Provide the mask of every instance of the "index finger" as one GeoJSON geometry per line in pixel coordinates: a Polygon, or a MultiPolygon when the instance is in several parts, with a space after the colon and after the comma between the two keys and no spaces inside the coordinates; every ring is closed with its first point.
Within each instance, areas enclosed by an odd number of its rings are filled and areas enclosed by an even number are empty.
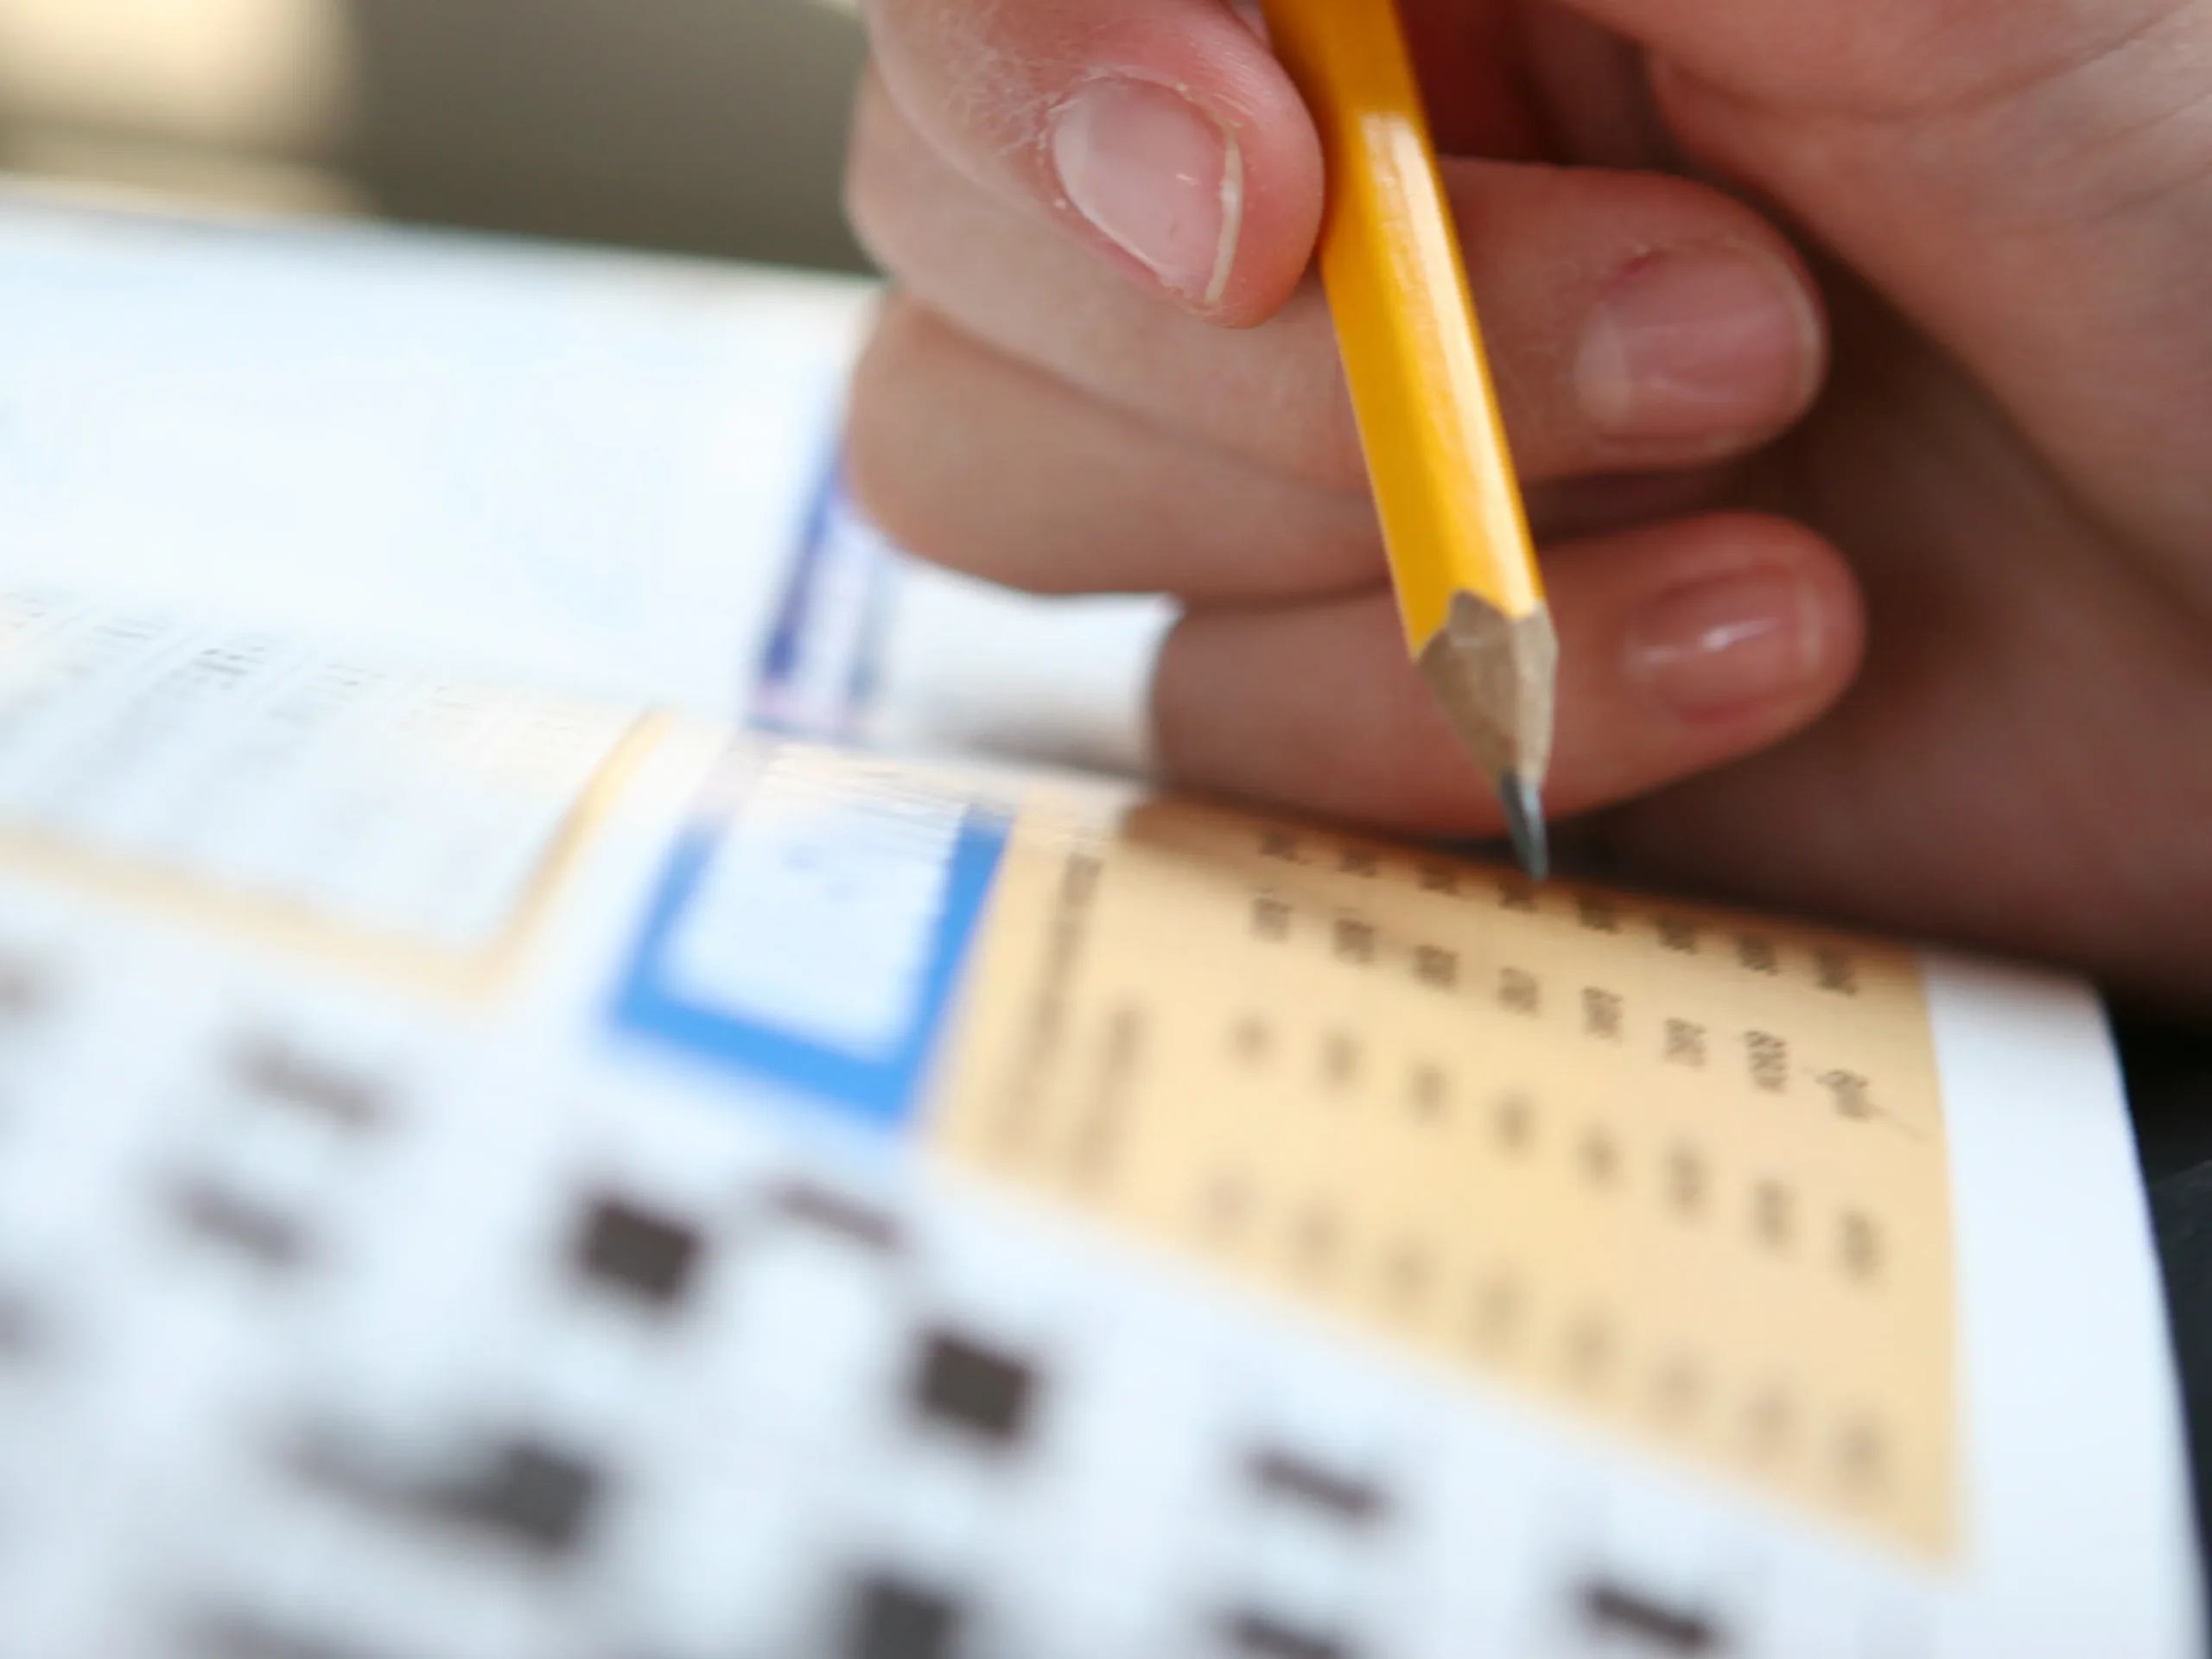
{"type": "Polygon", "coordinates": [[[1300,98],[1266,46],[1224,0],[869,0],[870,39],[884,81],[909,122],[957,168],[996,194],[1034,209],[1132,275],[1188,308],[1225,323],[1251,323],[1272,313],[1294,289],[1311,257],[1323,204],[1319,143],[1300,98]]]}

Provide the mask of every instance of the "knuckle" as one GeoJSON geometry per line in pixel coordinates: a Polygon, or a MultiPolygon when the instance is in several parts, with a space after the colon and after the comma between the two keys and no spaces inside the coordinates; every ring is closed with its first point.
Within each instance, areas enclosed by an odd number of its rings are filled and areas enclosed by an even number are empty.
{"type": "Polygon", "coordinates": [[[849,397],[844,454],[847,484],[854,499],[883,534],[907,553],[951,569],[1018,586],[1021,560],[1007,558],[1007,506],[977,485],[995,473],[1001,436],[975,418],[976,350],[955,329],[913,299],[893,295],[855,368],[849,397]]]}

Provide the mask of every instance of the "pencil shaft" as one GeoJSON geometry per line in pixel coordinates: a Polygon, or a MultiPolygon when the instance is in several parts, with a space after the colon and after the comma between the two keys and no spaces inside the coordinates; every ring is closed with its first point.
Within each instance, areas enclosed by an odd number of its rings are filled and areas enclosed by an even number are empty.
{"type": "Polygon", "coordinates": [[[1319,256],[1412,653],[1417,658],[1449,620],[1454,594],[1470,594],[1511,620],[1542,607],[1543,594],[1457,238],[1394,0],[1265,0],[1274,47],[1306,100],[1321,134],[1331,185],[1319,256]]]}

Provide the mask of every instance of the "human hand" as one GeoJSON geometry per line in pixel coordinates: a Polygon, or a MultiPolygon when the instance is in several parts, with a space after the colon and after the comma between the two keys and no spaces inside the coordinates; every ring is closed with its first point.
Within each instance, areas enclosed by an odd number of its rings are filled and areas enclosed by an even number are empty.
{"type": "MultiPolygon", "coordinates": [[[[1578,0],[1576,15],[1518,0],[1406,0],[1459,219],[1562,635],[1561,727],[1549,804],[1627,868],[1721,893],[2063,959],[2168,1001],[2212,1001],[2212,316],[2201,270],[2212,253],[2212,10],[2186,0],[1578,0]]],[[[1161,753],[1187,783],[1418,831],[1491,832],[1497,808],[1405,660],[1323,300],[1305,275],[1321,206],[1319,152],[1302,108],[1256,38],[1217,0],[873,0],[877,64],[858,118],[851,195],[856,222],[898,287],[855,388],[851,462],[863,500],[906,545],[958,568],[1046,590],[1165,588],[1187,601],[1154,688],[1161,753]]]]}

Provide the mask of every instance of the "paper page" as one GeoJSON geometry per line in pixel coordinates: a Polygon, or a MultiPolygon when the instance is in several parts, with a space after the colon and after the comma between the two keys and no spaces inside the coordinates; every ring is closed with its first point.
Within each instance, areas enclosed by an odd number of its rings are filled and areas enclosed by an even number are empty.
{"type": "Polygon", "coordinates": [[[339,717],[287,720],[360,671],[359,652],[270,637],[245,671],[235,636],[16,597],[2,661],[0,931],[0,1653],[57,1654],[1274,1656],[2183,1656],[2200,1638],[2177,1414],[2149,1237],[2109,1049],[2082,989],[1828,931],[1592,890],[1071,778],[874,757],[479,690],[476,786],[456,792],[445,697],[398,659],[339,717]],[[389,812],[334,810],[358,766],[389,812]]]}
{"type": "Polygon", "coordinates": [[[340,631],[350,640],[416,652],[457,671],[943,753],[981,747],[1131,770],[1145,763],[1144,692],[1167,608],[1156,600],[1031,601],[909,563],[874,537],[835,487],[842,385],[875,297],[860,281],[354,226],[165,219],[0,192],[0,579],[58,582],[130,605],[181,603],[240,621],[340,631]]]}
{"type": "Polygon", "coordinates": [[[480,669],[723,713],[734,708],[833,441],[840,378],[869,300],[864,286],[346,226],[174,220],[10,200],[0,204],[0,359],[10,365],[0,442],[0,515],[10,526],[6,569],[17,578],[55,576],[133,603],[183,601],[242,618],[332,627],[480,669]]]}

